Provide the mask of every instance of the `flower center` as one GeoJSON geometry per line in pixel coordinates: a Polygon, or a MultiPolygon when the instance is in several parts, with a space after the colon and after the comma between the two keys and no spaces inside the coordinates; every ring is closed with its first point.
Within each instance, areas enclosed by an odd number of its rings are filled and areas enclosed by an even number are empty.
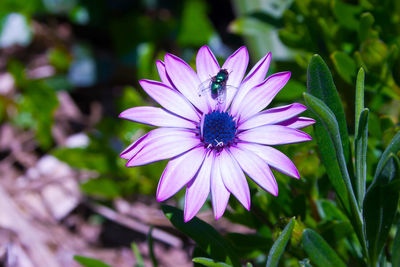
{"type": "Polygon", "coordinates": [[[213,111],[205,116],[202,130],[204,143],[207,148],[220,148],[228,146],[232,144],[234,140],[236,131],[236,124],[232,117],[227,112],[213,111]]]}

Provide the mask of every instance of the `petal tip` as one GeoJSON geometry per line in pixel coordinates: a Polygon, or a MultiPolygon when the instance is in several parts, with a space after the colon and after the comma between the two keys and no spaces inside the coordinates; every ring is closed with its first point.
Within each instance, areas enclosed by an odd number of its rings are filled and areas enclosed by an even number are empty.
{"type": "Polygon", "coordinates": [[[156,195],[156,199],[158,202],[162,202],[166,200],[167,198],[161,194],[159,189],[158,188],[156,195]]]}
{"type": "Polygon", "coordinates": [[[203,45],[199,50],[205,49],[210,50],[209,46],[207,45],[203,45]]]}
{"type": "Polygon", "coordinates": [[[276,197],[277,197],[279,192],[277,191],[279,191],[277,187],[273,192],[271,192],[272,195],[276,197]]]}
{"type": "Polygon", "coordinates": [[[222,216],[224,214],[217,214],[214,216],[215,220],[219,220],[222,216]]]}
{"type": "Polygon", "coordinates": [[[193,219],[193,217],[196,215],[187,214],[185,211],[184,216],[184,222],[186,223],[193,219]]]}
{"type": "Polygon", "coordinates": [[[164,62],[166,65],[168,61],[174,60],[178,60],[180,59],[176,56],[170,53],[166,53],[164,58],[164,62]]]}

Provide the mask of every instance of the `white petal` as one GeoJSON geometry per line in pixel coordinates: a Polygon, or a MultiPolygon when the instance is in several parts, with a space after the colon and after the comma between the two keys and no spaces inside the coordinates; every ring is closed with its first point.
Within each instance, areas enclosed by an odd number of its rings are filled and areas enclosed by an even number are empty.
{"type": "Polygon", "coordinates": [[[250,193],[247,181],[242,170],[234,158],[231,157],[230,153],[223,149],[217,157],[218,157],[219,164],[222,178],[226,188],[235,196],[244,207],[248,210],[250,209],[250,193]]]}
{"type": "Polygon", "coordinates": [[[223,182],[221,175],[220,168],[219,164],[215,161],[214,162],[211,173],[211,197],[214,215],[215,219],[217,220],[222,216],[225,211],[226,207],[227,206],[230,194],[228,190],[226,188],[223,182]]]}
{"type": "Polygon", "coordinates": [[[193,178],[187,186],[185,201],[184,218],[185,222],[189,221],[196,215],[203,205],[206,200],[208,196],[210,191],[211,171],[214,158],[213,153],[208,153],[205,158],[203,163],[198,173],[195,178],[193,178]]]}
{"type": "Polygon", "coordinates": [[[192,105],[177,91],[172,89],[164,84],[159,82],[148,80],[140,80],[139,83],[149,96],[150,96],[162,106],[171,112],[188,119],[194,121],[199,121],[199,116],[192,105]]]}
{"type": "Polygon", "coordinates": [[[196,124],[193,122],[177,116],[161,108],[144,106],[142,107],[137,107],[131,108],[122,112],[118,117],[132,121],[159,127],[177,127],[188,128],[192,129],[196,128],[196,124]]]}
{"type": "Polygon", "coordinates": [[[275,179],[268,165],[258,156],[249,150],[242,148],[231,147],[230,150],[232,154],[238,162],[240,166],[247,175],[256,183],[262,188],[267,191],[276,196],[278,195],[278,187],[275,179]]]}
{"type": "Polygon", "coordinates": [[[197,148],[193,149],[182,155],[169,161],[161,177],[158,185],[157,194],[157,201],[163,201],[171,197],[176,193],[193,178],[199,169],[203,161],[206,151],[202,146],[197,148]]]}
{"type": "Polygon", "coordinates": [[[166,54],[165,59],[165,64],[167,73],[175,87],[196,107],[203,112],[208,112],[208,106],[205,98],[199,96],[198,92],[201,81],[195,71],[185,62],[181,59],[175,56],[170,54],[166,54]]]}
{"type": "Polygon", "coordinates": [[[261,158],[269,165],[275,169],[289,176],[299,179],[300,177],[299,173],[296,167],[292,161],[284,154],[278,150],[272,147],[263,145],[248,143],[241,143],[237,146],[250,150],[256,154],[261,158]]]}

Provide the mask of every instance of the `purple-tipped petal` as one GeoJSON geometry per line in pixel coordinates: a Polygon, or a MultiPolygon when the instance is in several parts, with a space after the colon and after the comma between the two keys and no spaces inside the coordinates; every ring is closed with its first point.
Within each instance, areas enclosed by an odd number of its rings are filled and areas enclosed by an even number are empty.
{"type": "Polygon", "coordinates": [[[221,175],[220,167],[218,163],[214,160],[214,163],[212,167],[211,176],[211,197],[213,209],[214,216],[217,221],[223,214],[224,213],[227,206],[230,195],[230,193],[226,188],[223,182],[221,175]]]}
{"type": "Polygon", "coordinates": [[[208,112],[208,106],[206,100],[198,95],[200,83],[201,83],[199,78],[195,71],[185,62],[181,59],[175,56],[170,54],[166,54],[165,59],[165,65],[167,73],[175,87],[196,107],[200,110],[204,112],[208,112]]]}
{"type": "Polygon", "coordinates": [[[178,92],[163,84],[159,82],[148,80],[140,80],[139,82],[142,87],[150,97],[151,97],[167,110],[180,116],[188,119],[194,121],[199,121],[199,116],[191,104],[178,92]]]}
{"type": "Polygon", "coordinates": [[[301,131],[287,127],[279,125],[265,125],[242,132],[238,134],[239,139],[242,141],[267,145],[278,145],[296,143],[301,142],[308,141],[312,139],[309,135],[301,131]]]}
{"type": "Polygon", "coordinates": [[[118,117],[132,121],[159,127],[177,127],[188,128],[192,129],[196,128],[196,124],[193,122],[177,116],[161,108],[144,106],[142,107],[137,107],[131,108],[122,112],[118,117]]]}
{"type": "Polygon", "coordinates": [[[170,128],[158,128],[153,130],[152,130],[143,136],[141,137],[130,145],[122,152],[121,151],[120,157],[126,159],[130,159],[136,154],[149,142],[151,142],[156,139],[162,138],[166,136],[170,136],[179,135],[184,131],[185,135],[187,131],[182,129],[170,128]]]}
{"type": "Polygon", "coordinates": [[[143,141],[144,143],[146,139],[147,138],[149,133],[141,137],[131,144],[125,149],[120,153],[120,157],[128,160],[134,155],[141,149],[141,146],[138,150],[139,145],[141,145],[143,141]]]}
{"type": "Polygon", "coordinates": [[[201,47],[198,52],[196,58],[196,70],[201,82],[207,81],[208,80],[219,72],[220,68],[219,64],[214,55],[211,51],[208,46],[204,45],[206,46],[201,47]]]}
{"type": "Polygon", "coordinates": [[[238,146],[250,150],[256,154],[261,158],[269,165],[273,168],[285,174],[294,178],[299,179],[300,177],[299,173],[296,167],[292,161],[284,154],[278,150],[272,147],[257,144],[245,143],[239,143],[238,146]]]}
{"type": "Polygon", "coordinates": [[[229,75],[227,82],[226,100],[225,101],[223,110],[226,110],[229,106],[234,96],[239,88],[247,68],[249,57],[248,53],[247,48],[243,46],[237,50],[227,59],[221,69],[225,69],[228,71],[229,75]]]}
{"type": "Polygon", "coordinates": [[[244,130],[253,128],[265,125],[274,124],[290,119],[305,111],[307,109],[304,105],[297,103],[285,106],[269,109],[265,111],[258,113],[240,124],[238,127],[239,130],[244,130]]]}
{"type": "Polygon", "coordinates": [[[231,114],[236,115],[241,102],[246,96],[249,91],[256,86],[263,82],[266,76],[271,60],[271,53],[267,53],[262,59],[260,59],[257,63],[251,70],[242,82],[240,87],[232,102],[231,109],[231,114]]]}
{"type": "Polygon", "coordinates": [[[205,158],[203,163],[195,178],[192,179],[187,186],[186,194],[185,198],[184,219],[185,223],[189,221],[196,215],[203,205],[209,195],[210,189],[211,170],[214,158],[214,156],[212,153],[208,153],[205,158]]]}
{"type": "Polygon", "coordinates": [[[247,181],[242,170],[236,161],[236,160],[231,157],[230,153],[223,149],[217,157],[218,163],[220,167],[221,175],[226,188],[232,193],[247,210],[250,210],[250,193],[247,181]]]}
{"type": "Polygon", "coordinates": [[[169,161],[161,177],[158,185],[157,194],[157,201],[163,201],[169,198],[175,194],[195,176],[201,165],[205,156],[206,151],[203,147],[199,147],[191,150],[180,156],[169,161]]]}
{"type": "Polygon", "coordinates": [[[162,82],[163,83],[172,88],[174,88],[174,87],[171,82],[166,72],[165,68],[165,64],[161,60],[157,60],[156,63],[157,68],[160,78],[162,82]]]}
{"type": "Polygon", "coordinates": [[[179,155],[191,149],[200,144],[199,140],[195,133],[188,131],[182,131],[178,132],[178,130],[175,135],[168,135],[157,138],[154,138],[146,142],[140,150],[127,162],[126,166],[131,167],[143,165],[157,161],[171,158],[179,155]]]}
{"type": "Polygon", "coordinates": [[[248,118],[254,115],[269,105],[278,92],[285,86],[290,77],[290,72],[282,72],[270,76],[262,83],[250,90],[247,94],[242,100],[238,109],[237,115],[240,116],[240,120],[243,121],[248,118]]]}
{"type": "Polygon", "coordinates": [[[311,118],[303,117],[297,117],[284,121],[283,121],[277,124],[291,128],[297,129],[301,129],[314,124],[315,122],[315,120],[311,118]]]}
{"type": "Polygon", "coordinates": [[[278,186],[272,172],[267,164],[261,158],[251,151],[246,149],[242,148],[231,147],[230,150],[232,154],[239,164],[245,173],[257,184],[262,188],[270,193],[275,196],[279,195],[278,194],[278,186]]]}

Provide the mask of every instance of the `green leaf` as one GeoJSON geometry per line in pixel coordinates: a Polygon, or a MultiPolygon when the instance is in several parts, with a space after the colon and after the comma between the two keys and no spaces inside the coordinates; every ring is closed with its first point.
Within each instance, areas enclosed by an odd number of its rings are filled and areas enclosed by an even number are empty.
{"type": "Polygon", "coordinates": [[[386,161],[382,170],[378,175],[369,188],[364,199],[364,207],[363,212],[367,242],[371,263],[374,265],[378,260],[383,247],[385,243],[395,215],[397,210],[400,194],[400,162],[394,154],[390,154],[386,161]]]}
{"type": "Polygon", "coordinates": [[[384,164],[387,160],[391,153],[396,154],[400,149],[400,132],[398,132],[393,138],[381,156],[376,169],[374,180],[376,180],[378,175],[382,172],[382,169],[384,164]]]}
{"type": "Polygon", "coordinates": [[[148,42],[146,43],[141,43],[137,48],[138,58],[138,62],[137,67],[138,65],[137,76],[140,77],[150,77],[152,74],[152,70],[154,63],[154,59],[155,47],[153,43],[148,42]]]}
{"type": "Polygon", "coordinates": [[[178,229],[195,241],[198,246],[204,251],[209,254],[211,258],[217,261],[227,262],[235,266],[241,266],[239,259],[237,257],[235,250],[227,240],[218,233],[212,226],[201,220],[196,217],[189,221],[185,223],[183,217],[183,212],[179,209],[166,205],[162,205],[161,207],[165,215],[177,229],[178,229]]]}
{"type": "Polygon", "coordinates": [[[237,34],[249,36],[259,35],[260,32],[267,32],[271,31],[273,27],[265,22],[259,19],[249,16],[244,16],[246,17],[241,17],[237,19],[230,23],[229,28],[228,28],[230,32],[237,34]]]}
{"type": "Polygon", "coordinates": [[[111,169],[110,167],[110,163],[107,158],[106,155],[98,153],[94,151],[90,151],[86,148],[57,148],[51,153],[60,160],[68,163],[71,167],[83,169],[95,170],[100,173],[104,173],[111,169]]]}
{"type": "Polygon", "coordinates": [[[352,5],[345,3],[341,1],[333,1],[333,12],[337,19],[340,25],[347,29],[352,30],[357,30],[359,26],[359,15],[362,11],[362,7],[358,5],[352,5]]]}
{"type": "Polygon", "coordinates": [[[322,100],[329,108],[335,115],[339,128],[344,154],[345,154],[346,162],[348,162],[350,155],[350,148],[347,128],[344,110],[339,96],[333,81],[332,75],[327,65],[319,55],[314,55],[311,59],[308,67],[307,74],[307,83],[308,93],[322,100]]]}
{"type": "Polygon", "coordinates": [[[345,264],[339,257],[336,253],[329,245],[319,234],[314,231],[310,229],[306,229],[303,233],[302,238],[302,243],[305,251],[312,262],[318,266],[323,267],[345,267],[345,264]]]}
{"type": "Polygon", "coordinates": [[[111,266],[97,259],[86,257],[78,255],[75,255],[74,258],[74,260],[81,264],[82,266],[89,267],[111,267],[111,266]]]}
{"type": "MultiPolygon", "coordinates": [[[[343,180],[347,190],[344,192],[340,192],[336,191],[337,194],[348,194],[350,207],[350,213],[348,210],[348,215],[351,219],[354,228],[357,234],[359,240],[365,251],[366,247],[363,231],[363,228],[360,210],[356,199],[354,193],[350,179],[349,173],[346,166],[344,154],[340,136],[339,127],[334,115],[325,103],[319,99],[311,95],[304,93],[303,95],[306,103],[312,112],[316,114],[320,122],[323,126],[327,132],[330,139],[333,145],[333,151],[328,151],[331,153],[335,153],[337,161],[339,165],[340,175],[343,180]]],[[[340,179],[340,176],[333,179],[335,180],[340,179]]],[[[337,190],[336,186],[334,190],[337,190]]]]}
{"type": "Polygon", "coordinates": [[[392,254],[392,267],[400,267],[400,224],[398,224],[396,234],[393,241],[392,254]]]}
{"type": "Polygon", "coordinates": [[[360,17],[360,22],[358,31],[359,39],[360,41],[364,41],[368,38],[371,37],[371,27],[373,24],[375,19],[374,18],[371,13],[367,12],[365,13],[363,13],[360,17]]]}
{"type": "Polygon", "coordinates": [[[332,61],[334,64],[335,68],[340,76],[347,82],[350,84],[352,84],[354,76],[355,76],[356,72],[356,65],[353,59],[347,54],[343,52],[339,51],[335,51],[331,56],[332,61]]]}
{"type": "Polygon", "coordinates": [[[355,169],[356,173],[355,178],[355,187],[356,195],[360,208],[362,207],[363,201],[365,194],[366,187],[367,165],[367,161],[366,157],[367,155],[368,135],[368,118],[369,110],[365,109],[360,113],[359,123],[357,129],[357,133],[355,139],[355,169]]]}
{"type": "MultiPolygon", "coordinates": [[[[347,191],[350,197],[350,205],[355,204],[358,209],[351,183],[348,171],[345,164],[345,159],[340,137],[339,127],[334,114],[324,102],[317,98],[309,94],[305,93],[303,95],[307,105],[311,110],[318,118],[318,119],[324,127],[327,132],[331,142],[332,142],[334,149],[335,150],[331,152],[336,154],[337,161],[339,165],[341,176],[346,186],[347,191]]],[[[338,176],[334,179],[340,179],[338,176]]],[[[337,192],[339,194],[343,192],[337,192]]]]}
{"type": "MultiPolygon", "coordinates": [[[[350,155],[350,149],[346,123],[343,107],[335,86],[333,82],[332,76],[327,66],[320,56],[314,55],[310,61],[307,72],[308,78],[307,86],[308,90],[308,93],[322,100],[329,108],[333,112],[333,116],[337,122],[339,128],[340,136],[346,163],[349,163],[350,155]]],[[[317,118],[314,126],[315,130],[315,137],[320,151],[321,159],[326,169],[327,174],[340,200],[348,213],[350,213],[349,199],[345,189],[346,187],[342,179],[338,162],[335,156],[335,149],[333,143],[330,138],[329,134],[322,124],[321,120],[317,118]]]]}
{"type": "Polygon", "coordinates": [[[347,218],[342,212],[335,204],[334,202],[329,200],[321,199],[322,200],[317,200],[317,207],[320,217],[324,220],[328,221],[333,220],[338,220],[345,221],[348,219],[347,218]]]}
{"type": "Polygon", "coordinates": [[[105,198],[108,199],[112,199],[121,195],[118,184],[116,181],[109,178],[104,177],[100,177],[98,178],[90,179],[82,184],[81,183],[81,188],[87,195],[105,198]]]}
{"type": "Polygon", "coordinates": [[[206,9],[207,9],[206,2],[201,0],[191,0],[185,2],[183,9],[181,28],[178,35],[178,42],[183,46],[200,46],[206,43],[208,43],[214,31],[211,23],[207,16],[206,9]]]}
{"type": "Polygon", "coordinates": [[[135,242],[132,242],[131,244],[131,248],[135,256],[136,260],[136,262],[135,267],[143,267],[145,266],[143,260],[143,258],[138,248],[138,247],[135,242]]]}
{"type": "Polygon", "coordinates": [[[231,267],[231,265],[221,262],[217,262],[211,259],[203,257],[197,257],[192,259],[193,262],[202,264],[202,265],[210,267],[231,267]]]}
{"type": "Polygon", "coordinates": [[[283,254],[287,244],[290,239],[295,223],[295,218],[292,218],[288,224],[286,226],[273,245],[269,253],[266,266],[268,266],[267,267],[278,266],[279,260],[282,255],[283,254]]]}
{"type": "Polygon", "coordinates": [[[361,113],[364,109],[364,87],[365,73],[363,68],[360,68],[360,69],[357,75],[356,88],[356,92],[355,111],[355,127],[356,131],[355,136],[357,136],[358,129],[359,125],[359,121],[361,113]]]}

